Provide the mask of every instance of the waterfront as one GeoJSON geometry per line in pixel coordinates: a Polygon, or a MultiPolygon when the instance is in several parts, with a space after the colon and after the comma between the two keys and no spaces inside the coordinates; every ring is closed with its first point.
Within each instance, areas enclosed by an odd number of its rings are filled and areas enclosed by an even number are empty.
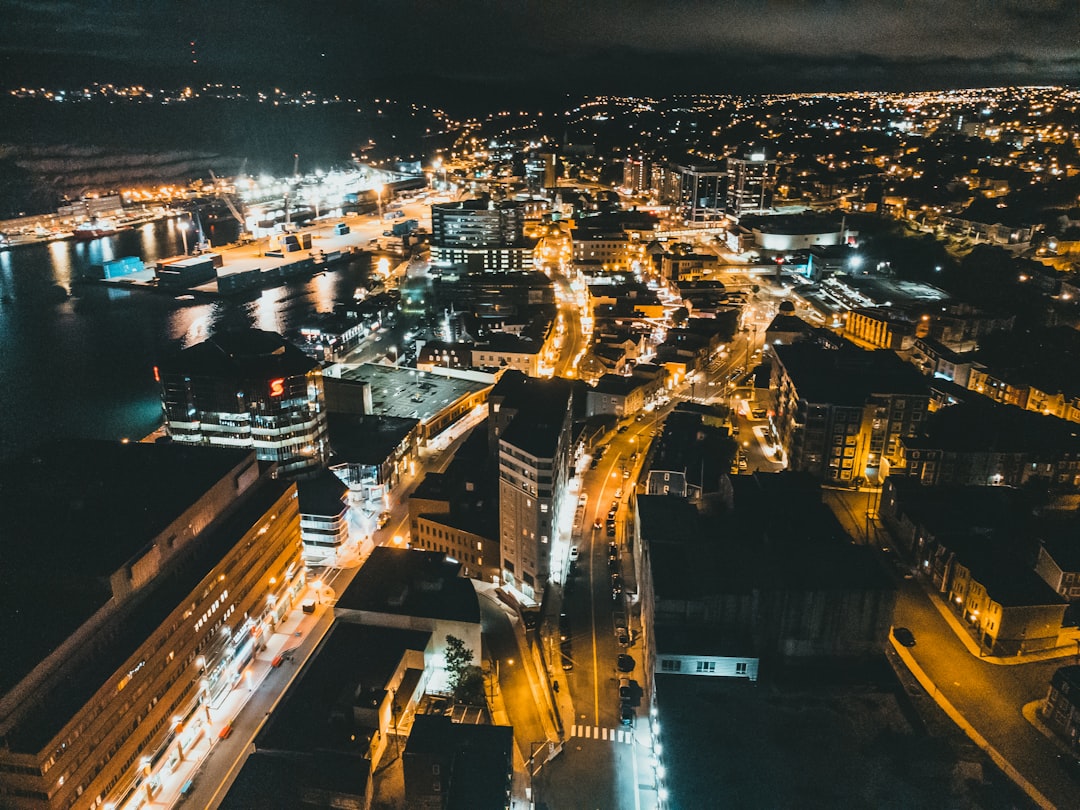
{"type": "MultiPolygon", "coordinates": [[[[312,278],[226,300],[209,303],[178,299],[155,292],[114,289],[75,282],[81,272],[96,263],[133,254],[148,262],[183,251],[182,235],[174,220],[163,220],[90,242],[53,242],[0,251],[0,373],[6,383],[0,388],[0,407],[6,418],[0,433],[0,458],[6,459],[44,439],[69,435],[105,438],[138,438],[152,431],[160,421],[161,405],[152,369],[168,353],[202,340],[219,328],[247,326],[287,333],[312,311],[330,311],[335,301],[348,296],[363,280],[363,261],[353,260],[312,278]]],[[[215,245],[235,237],[235,228],[218,224],[209,235],[215,245]]]]}

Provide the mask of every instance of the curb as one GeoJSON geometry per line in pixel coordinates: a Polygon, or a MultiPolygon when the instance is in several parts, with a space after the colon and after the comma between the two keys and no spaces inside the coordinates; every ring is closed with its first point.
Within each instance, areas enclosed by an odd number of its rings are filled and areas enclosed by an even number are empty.
{"type": "Polygon", "coordinates": [[[935,683],[929,678],[907,649],[898,644],[890,632],[890,642],[897,654],[927,693],[958,727],[962,729],[969,738],[990,757],[993,762],[1043,810],[1056,810],[1056,806],[1048,799],[1024,777],[981,735],[937,688],[935,683]]]}

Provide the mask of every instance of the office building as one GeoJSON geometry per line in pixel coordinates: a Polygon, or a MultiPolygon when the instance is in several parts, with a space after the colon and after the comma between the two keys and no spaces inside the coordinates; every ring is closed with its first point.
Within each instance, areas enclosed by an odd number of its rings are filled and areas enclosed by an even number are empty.
{"type": "Polygon", "coordinates": [[[518,372],[508,371],[491,392],[489,399],[489,447],[499,455],[499,531],[503,584],[514,589],[528,600],[540,602],[550,574],[551,545],[556,537],[571,469],[572,386],[569,381],[556,378],[544,380],[526,377],[518,372]]]}
{"type": "Polygon", "coordinates": [[[624,163],[623,172],[623,187],[633,193],[649,191],[651,183],[651,161],[645,157],[627,158],[624,163]]]}
{"type": "Polygon", "coordinates": [[[181,445],[78,441],[50,444],[0,468],[0,541],[4,550],[4,665],[0,669],[0,807],[17,810],[117,807],[138,793],[151,803],[161,792],[159,777],[219,720],[218,705],[243,678],[247,665],[301,593],[304,577],[296,485],[275,477],[251,450],[196,448],[181,445]]]}
{"type": "Polygon", "coordinates": [[[324,462],[327,451],[322,369],[318,363],[276,333],[253,329],[222,332],[171,357],[155,368],[155,377],[159,383],[168,433],[176,443],[253,448],[260,460],[277,462],[283,474],[301,473],[324,462]]]}
{"type": "Polygon", "coordinates": [[[524,236],[524,210],[514,202],[495,203],[488,198],[432,205],[431,263],[440,268],[458,267],[471,271],[515,271],[532,269],[535,241],[524,236]]]}
{"type": "Polygon", "coordinates": [[[764,149],[745,152],[742,157],[728,157],[727,162],[727,188],[726,203],[728,212],[738,218],[746,214],[765,214],[770,210],[772,195],[776,180],[778,161],[767,156],[764,149]]]}
{"type": "Polygon", "coordinates": [[[724,210],[722,192],[724,173],[717,164],[690,164],[677,167],[680,185],[678,201],[681,205],[683,218],[689,223],[705,223],[716,222],[724,218],[724,210]]]}

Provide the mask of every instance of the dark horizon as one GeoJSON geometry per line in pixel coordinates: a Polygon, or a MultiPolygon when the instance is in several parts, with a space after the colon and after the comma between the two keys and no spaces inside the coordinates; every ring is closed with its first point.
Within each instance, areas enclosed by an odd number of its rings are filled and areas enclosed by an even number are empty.
{"type": "Polygon", "coordinates": [[[135,11],[119,10],[111,3],[0,1],[7,24],[0,36],[0,74],[13,84],[72,86],[92,82],[172,87],[209,82],[235,83],[251,88],[273,86],[368,97],[406,97],[464,111],[512,103],[518,108],[550,104],[553,98],[601,94],[669,96],[687,93],[733,93],[893,91],[1074,83],[1080,72],[1080,52],[1070,31],[1080,30],[1080,6],[1059,0],[1005,3],[915,0],[898,10],[886,2],[841,2],[813,8],[797,4],[770,7],[765,14],[757,3],[737,2],[712,10],[682,0],[658,8],[648,2],[600,0],[580,9],[570,3],[473,3],[468,14],[457,12],[453,3],[367,3],[327,2],[310,12],[289,6],[262,6],[257,16],[240,3],[197,4],[194,9],[148,0],[135,11]]]}

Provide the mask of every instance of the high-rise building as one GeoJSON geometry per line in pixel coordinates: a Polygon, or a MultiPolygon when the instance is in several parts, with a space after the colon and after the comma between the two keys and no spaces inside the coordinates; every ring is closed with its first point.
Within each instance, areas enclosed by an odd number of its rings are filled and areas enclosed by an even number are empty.
{"type": "Polygon", "coordinates": [[[647,157],[627,158],[624,163],[623,172],[623,187],[635,192],[648,191],[651,185],[651,162],[647,157]]]}
{"type": "Polygon", "coordinates": [[[276,333],[249,329],[223,332],[164,361],[154,371],[160,385],[168,433],[177,442],[224,447],[253,447],[260,460],[277,462],[282,473],[299,473],[323,463],[327,453],[326,416],[321,365],[276,333]]]}
{"type": "Polygon", "coordinates": [[[745,214],[764,214],[770,210],[773,189],[775,185],[778,161],[768,156],[764,149],[748,151],[741,157],[728,157],[727,162],[727,211],[736,216],[741,216],[745,214]]]}
{"type": "Polygon", "coordinates": [[[551,548],[556,535],[571,469],[572,384],[566,380],[529,378],[517,372],[506,372],[489,395],[489,446],[499,457],[499,536],[503,584],[514,588],[527,599],[540,603],[550,575],[551,548]]]}
{"type": "Polygon", "coordinates": [[[532,270],[535,241],[523,236],[524,212],[518,204],[511,202],[495,203],[489,199],[479,199],[432,205],[431,262],[438,267],[460,266],[472,271],[532,270]]]}
{"type": "Polygon", "coordinates": [[[678,167],[680,182],[679,200],[681,204],[683,217],[687,222],[696,223],[714,222],[725,217],[721,195],[724,173],[717,164],[692,164],[678,167]]]}
{"type": "Polygon", "coordinates": [[[4,549],[4,598],[0,604],[6,648],[0,674],[0,805],[8,810],[59,810],[130,806],[163,800],[161,778],[200,740],[230,720],[219,704],[243,679],[251,660],[299,597],[305,583],[296,484],[274,477],[250,450],[194,448],[177,445],[82,440],[51,444],[0,468],[0,544],[4,549]]]}

